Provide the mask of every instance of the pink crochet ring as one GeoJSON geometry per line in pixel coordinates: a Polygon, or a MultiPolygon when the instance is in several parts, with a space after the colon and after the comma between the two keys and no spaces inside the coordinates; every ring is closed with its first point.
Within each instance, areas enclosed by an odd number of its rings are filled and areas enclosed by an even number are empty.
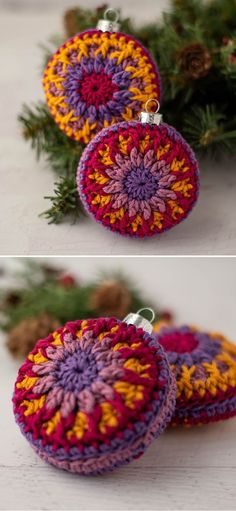
{"type": "Polygon", "coordinates": [[[185,219],[193,207],[197,199],[199,190],[199,172],[197,162],[193,152],[181,135],[173,128],[164,123],[158,124],[144,123],[137,121],[119,123],[100,132],[87,146],[79,163],[77,175],[77,184],[81,199],[87,211],[95,220],[111,230],[120,234],[140,238],[152,236],[164,232],[178,224],[185,219]]]}

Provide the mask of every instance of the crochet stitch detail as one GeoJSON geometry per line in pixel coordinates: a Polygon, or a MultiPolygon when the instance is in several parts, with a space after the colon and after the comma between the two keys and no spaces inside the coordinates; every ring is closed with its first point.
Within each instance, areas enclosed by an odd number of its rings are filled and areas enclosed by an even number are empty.
{"type": "Polygon", "coordinates": [[[43,86],[48,106],[52,115],[62,131],[75,140],[87,143],[103,128],[120,121],[137,118],[140,111],[150,97],[160,100],[160,77],[157,68],[149,54],[141,44],[132,37],[119,33],[104,33],[97,30],[90,30],[77,35],[62,45],[49,61],[43,76],[43,86]]]}
{"type": "Polygon", "coordinates": [[[136,121],[120,123],[101,132],[87,147],[79,163],[77,175],[77,184],[80,195],[86,209],[95,219],[106,227],[120,234],[140,238],[161,233],[173,227],[186,218],[197,200],[199,187],[199,174],[197,162],[191,149],[180,135],[172,128],[164,123],[159,126],[140,123],[136,121]]]}
{"type": "Polygon", "coordinates": [[[19,371],[13,400],[15,417],[23,433],[40,456],[56,466],[81,473],[99,473],[127,462],[140,455],[171,419],[175,403],[176,386],[163,351],[153,338],[142,330],[112,318],[101,318],[97,320],[77,321],[69,323],[44,339],[39,341],[19,371]]]}
{"type": "Polygon", "coordinates": [[[202,332],[192,327],[184,326],[180,328],[164,328],[155,336],[167,353],[168,359],[177,383],[177,395],[176,410],[171,424],[184,424],[188,425],[201,424],[225,419],[236,415],[236,346],[228,341],[225,337],[219,334],[202,332]]]}

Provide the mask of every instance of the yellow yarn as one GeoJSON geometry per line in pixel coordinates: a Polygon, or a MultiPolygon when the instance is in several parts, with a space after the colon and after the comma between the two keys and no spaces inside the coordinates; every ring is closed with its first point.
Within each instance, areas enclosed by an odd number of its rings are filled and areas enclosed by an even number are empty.
{"type": "Polygon", "coordinates": [[[54,432],[57,426],[61,419],[61,415],[59,411],[57,411],[50,420],[43,423],[43,427],[46,429],[46,433],[49,435],[54,432]]]}
{"type": "Polygon", "coordinates": [[[16,384],[16,387],[20,389],[29,389],[34,386],[34,385],[38,379],[38,377],[33,377],[25,376],[25,378],[20,382],[16,384]]]}
{"type": "Polygon", "coordinates": [[[119,381],[114,384],[114,388],[117,392],[121,394],[124,400],[126,406],[130,408],[135,408],[134,400],[135,401],[142,400],[143,398],[143,389],[144,389],[143,385],[137,385],[122,381],[119,381]]]}
{"type": "Polygon", "coordinates": [[[46,397],[47,396],[43,395],[38,399],[33,399],[32,401],[26,400],[23,401],[21,405],[21,406],[25,406],[26,408],[24,412],[24,415],[27,416],[34,414],[43,406],[45,401],[46,397]]]}
{"type": "Polygon", "coordinates": [[[98,426],[101,433],[106,433],[107,427],[115,427],[118,425],[117,414],[116,410],[115,410],[111,404],[107,402],[100,403],[100,407],[102,411],[102,416],[98,426]]]}
{"type": "Polygon", "coordinates": [[[67,436],[69,439],[73,436],[75,435],[78,439],[81,439],[85,432],[86,431],[88,430],[88,420],[86,414],[80,411],[78,412],[77,412],[74,424],[72,429],[67,432],[67,436]]]}

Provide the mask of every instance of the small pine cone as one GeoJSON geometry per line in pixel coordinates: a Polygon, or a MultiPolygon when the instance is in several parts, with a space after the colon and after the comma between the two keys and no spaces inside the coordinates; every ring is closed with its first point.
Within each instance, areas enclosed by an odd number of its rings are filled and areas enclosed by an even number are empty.
{"type": "Polygon", "coordinates": [[[183,48],[179,54],[179,59],[181,68],[183,73],[185,77],[195,80],[199,79],[207,75],[209,71],[212,66],[212,58],[209,50],[199,43],[193,43],[183,48]]]}
{"type": "Polygon", "coordinates": [[[104,314],[108,316],[114,316],[119,319],[123,319],[126,314],[130,311],[130,307],[132,302],[132,298],[130,293],[128,289],[121,282],[114,280],[108,280],[103,282],[95,289],[91,295],[89,304],[92,310],[95,310],[104,314]]]}
{"type": "Polygon", "coordinates": [[[66,10],[64,14],[64,24],[66,35],[66,36],[71,37],[73,37],[78,31],[78,23],[77,19],[78,9],[76,8],[72,8],[67,10],[66,10]]]}
{"type": "Polygon", "coordinates": [[[44,338],[50,333],[57,329],[60,325],[59,321],[53,318],[45,313],[35,317],[26,318],[21,321],[9,331],[6,343],[7,347],[12,354],[16,357],[21,358],[27,356],[29,352],[33,349],[35,344],[40,338],[44,338]]]}
{"type": "Polygon", "coordinates": [[[21,293],[16,291],[10,291],[3,299],[0,303],[0,311],[5,311],[12,307],[16,306],[17,305],[21,302],[22,296],[21,298],[21,293]]]}

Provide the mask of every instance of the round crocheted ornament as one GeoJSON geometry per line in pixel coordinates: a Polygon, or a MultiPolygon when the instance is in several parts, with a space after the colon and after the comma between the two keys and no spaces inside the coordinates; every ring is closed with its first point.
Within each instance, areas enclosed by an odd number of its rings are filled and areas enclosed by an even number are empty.
{"type": "Polygon", "coordinates": [[[70,39],[57,50],[48,63],[43,76],[43,85],[49,110],[62,131],[70,138],[87,143],[103,128],[124,120],[131,120],[135,118],[150,96],[160,99],[160,76],[157,67],[147,50],[136,40],[132,37],[117,31],[117,23],[107,22],[103,19],[97,26],[102,29],[87,30],[70,39]]]}
{"type": "Polygon", "coordinates": [[[21,367],[16,381],[13,399],[15,418],[23,434],[42,459],[59,468],[82,474],[96,474],[111,470],[140,456],[154,439],[162,432],[171,418],[175,407],[176,384],[162,348],[150,334],[132,324],[112,318],[100,318],[83,321],[80,320],[68,323],[44,339],[40,340],[21,367]]]}
{"type": "Polygon", "coordinates": [[[186,218],[197,200],[199,188],[199,172],[194,153],[179,133],[172,127],[162,122],[159,114],[149,114],[143,111],[141,118],[142,122],[136,121],[122,122],[101,131],[86,148],[79,163],[77,175],[77,184],[81,199],[88,213],[92,215],[96,221],[113,231],[123,235],[141,238],[159,234],[173,227],[186,218]]]}
{"type": "Polygon", "coordinates": [[[163,328],[156,336],[157,341],[162,345],[167,354],[170,365],[177,382],[177,394],[176,409],[172,421],[173,425],[183,424],[188,426],[213,422],[226,419],[236,415],[236,346],[227,340],[224,336],[214,333],[206,333],[189,326],[184,326],[180,328],[163,328]]]}

